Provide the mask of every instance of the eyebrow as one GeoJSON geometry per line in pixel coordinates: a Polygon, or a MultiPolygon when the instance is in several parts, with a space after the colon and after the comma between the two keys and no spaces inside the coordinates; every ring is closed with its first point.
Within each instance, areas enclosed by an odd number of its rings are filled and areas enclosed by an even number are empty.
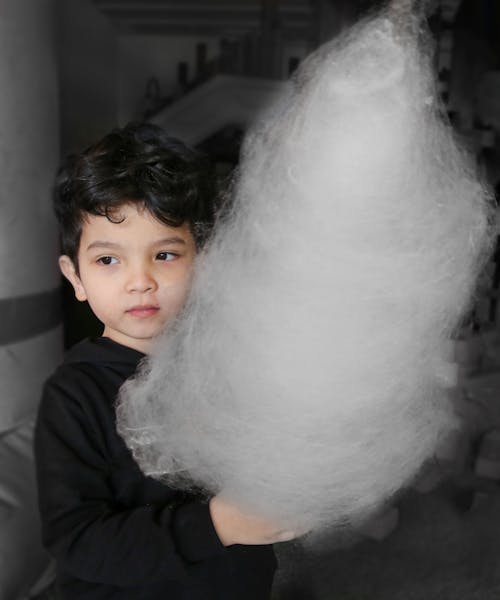
{"type": "MultiPolygon", "coordinates": [[[[102,248],[119,249],[122,247],[121,244],[113,242],[97,240],[88,245],[86,251],[96,248],[102,248]]],[[[152,247],[157,246],[171,244],[181,244],[186,245],[186,241],[181,237],[173,236],[157,240],[151,244],[152,247]]]]}
{"type": "Polygon", "coordinates": [[[181,244],[186,245],[186,243],[185,239],[176,236],[172,236],[172,237],[163,238],[163,239],[155,241],[152,245],[153,246],[163,245],[168,244],[181,244]]]}

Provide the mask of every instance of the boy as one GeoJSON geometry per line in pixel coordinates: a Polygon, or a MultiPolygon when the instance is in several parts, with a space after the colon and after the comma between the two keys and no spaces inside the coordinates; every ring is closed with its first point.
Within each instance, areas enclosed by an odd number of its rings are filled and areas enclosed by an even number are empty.
{"type": "Polygon", "coordinates": [[[56,184],[55,209],[60,225],[64,255],[59,258],[60,269],[73,286],[77,300],[86,301],[104,326],[102,337],[81,342],[68,352],[65,361],[45,384],[34,440],[44,543],[57,561],[57,586],[62,599],[193,600],[257,600],[269,597],[276,561],[270,544],[293,537],[272,524],[242,512],[219,497],[206,500],[174,490],[142,474],[115,428],[114,403],[119,387],[134,371],[151,346],[154,338],[181,308],[188,293],[193,265],[213,222],[213,190],[211,170],[199,156],[152,125],[131,124],[113,132],[81,154],[70,159],[60,173],[56,184]]]}

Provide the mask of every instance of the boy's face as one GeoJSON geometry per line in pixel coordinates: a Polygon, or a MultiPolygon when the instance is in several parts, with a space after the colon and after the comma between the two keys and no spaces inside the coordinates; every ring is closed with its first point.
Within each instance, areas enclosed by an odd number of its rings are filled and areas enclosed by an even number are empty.
{"type": "Polygon", "coordinates": [[[61,256],[59,260],[62,272],[73,285],[77,299],[81,301],[87,300],[96,316],[104,325],[103,335],[119,343],[146,353],[150,348],[153,339],[184,304],[190,285],[192,269],[196,253],[195,243],[188,225],[171,227],[159,221],[140,205],[130,203],[122,205],[111,217],[120,223],[114,223],[103,216],[88,215],[83,225],[78,255],[79,275],[75,270],[73,263],[67,256],[61,256]]]}

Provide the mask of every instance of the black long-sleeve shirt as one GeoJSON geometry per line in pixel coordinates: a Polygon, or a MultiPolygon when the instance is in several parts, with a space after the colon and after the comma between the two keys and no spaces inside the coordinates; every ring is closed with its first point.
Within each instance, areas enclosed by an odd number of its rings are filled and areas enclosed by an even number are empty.
{"type": "Polygon", "coordinates": [[[57,560],[59,589],[64,599],[73,600],[247,600],[269,599],[276,562],[271,546],[223,546],[214,530],[207,503],[195,497],[189,497],[142,474],[121,437],[116,433],[114,404],[120,384],[134,373],[143,354],[105,338],[81,342],[67,354],[65,361],[45,384],[35,432],[35,450],[43,542],[57,560]]]}

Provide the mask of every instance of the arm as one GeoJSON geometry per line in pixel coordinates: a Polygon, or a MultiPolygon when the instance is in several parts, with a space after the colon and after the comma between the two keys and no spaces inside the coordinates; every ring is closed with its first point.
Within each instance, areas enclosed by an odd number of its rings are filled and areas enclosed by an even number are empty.
{"type": "MultiPolygon", "coordinates": [[[[109,485],[108,474],[111,466],[94,431],[95,425],[68,386],[50,380],[45,388],[35,434],[35,451],[44,542],[63,568],[82,580],[121,586],[136,586],[163,578],[180,579],[186,576],[189,564],[225,552],[213,526],[208,505],[196,502],[182,506],[176,510],[168,506],[148,505],[125,510],[117,504],[109,485]]],[[[78,386],[73,381],[71,389],[78,386]]]]}

